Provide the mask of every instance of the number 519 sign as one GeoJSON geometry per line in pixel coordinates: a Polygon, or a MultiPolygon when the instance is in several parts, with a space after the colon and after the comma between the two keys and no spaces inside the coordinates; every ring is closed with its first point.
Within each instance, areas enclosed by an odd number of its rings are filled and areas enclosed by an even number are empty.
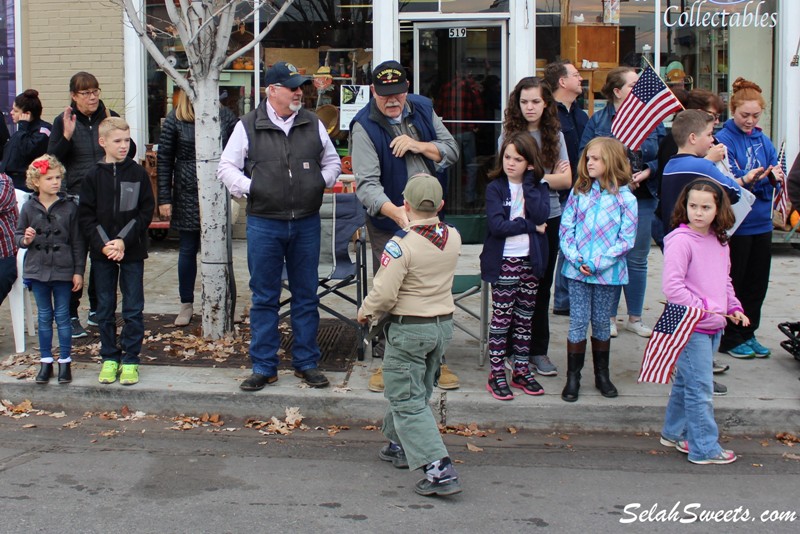
{"type": "Polygon", "coordinates": [[[448,37],[452,39],[455,38],[466,38],[467,34],[467,29],[464,27],[460,27],[456,28],[448,28],[448,37]]]}

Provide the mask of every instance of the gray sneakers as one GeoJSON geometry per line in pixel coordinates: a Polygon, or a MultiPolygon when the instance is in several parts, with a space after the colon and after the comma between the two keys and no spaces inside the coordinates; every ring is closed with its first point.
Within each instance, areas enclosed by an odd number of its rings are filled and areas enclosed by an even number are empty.
{"type": "Polygon", "coordinates": [[[531,357],[531,364],[535,372],[544,376],[556,376],[558,373],[557,367],[553,364],[547,355],[536,355],[531,357]]]}

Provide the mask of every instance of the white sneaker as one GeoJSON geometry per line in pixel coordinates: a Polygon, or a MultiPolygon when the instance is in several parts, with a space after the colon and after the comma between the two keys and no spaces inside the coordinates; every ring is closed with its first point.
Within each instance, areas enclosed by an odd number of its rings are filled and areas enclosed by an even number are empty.
{"type": "Polygon", "coordinates": [[[633,332],[638,335],[645,338],[649,338],[652,334],[652,329],[644,325],[641,320],[635,322],[627,321],[626,326],[626,330],[633,332]]]}
{"type": "Polygon", "coordinates": [[[616,323],[616,321],[612,319],[610,321],[610,337],[615,339],[618,335],[618,331],[616,323]]]}

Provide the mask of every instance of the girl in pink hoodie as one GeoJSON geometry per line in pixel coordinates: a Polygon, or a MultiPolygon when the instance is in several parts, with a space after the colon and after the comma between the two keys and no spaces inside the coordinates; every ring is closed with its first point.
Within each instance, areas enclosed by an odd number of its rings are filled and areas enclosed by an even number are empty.
{"type": "Polygon", "coordinates": [[[705,314],[696,325],[686,346],[679,356],[661,435],[661,443],[688,454],[689,461],[696,464],[725,464],[733,462],[737,458],[733,451],[723,449],[718,442],[718,429],[714,417],[712,401],[713,389],[712,366],[713,356],[719,345],[721,334],[726,324],[726,316],[736,323],[749,324],[749,319],[743,314],[741,305],[734,293],[729,273],[731,266],[727,230],[733,226],[734,218],[728,198],[718,183],[709,179],[697,179],[686,186],[681,193],[672,216],[672,226],[676,228],[665,239],[662,288],[668,302],[706,310],[705,314]]]}

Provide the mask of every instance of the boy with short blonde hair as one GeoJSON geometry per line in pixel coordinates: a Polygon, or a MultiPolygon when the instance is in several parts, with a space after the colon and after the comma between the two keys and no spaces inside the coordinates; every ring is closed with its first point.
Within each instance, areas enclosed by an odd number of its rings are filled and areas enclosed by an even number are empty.
{"type": "Polygon", "coordinates": [[[83,181],[80,195],[79,216],[80,225],[89,246],[97,295],[97,319],[100,331],[103,365],[99,377],[99,383],[110,384],[119,379],[122,385],[136,384],[139,380],[138,366],[144,332],[143,313],[144,302],[143,279],[144,260],[147,256],[147,231],[156,205],[148,174],[140,165],[126,157],[130,148],[130,128],[124,120],[118,117],[108,117],[98,127],[99,143],[105,152],[105,158],[88,171],[83,181]],[[122,315],[124,322],[118,345],[115,316],[118,285],[122,295],[122,315]]]}

